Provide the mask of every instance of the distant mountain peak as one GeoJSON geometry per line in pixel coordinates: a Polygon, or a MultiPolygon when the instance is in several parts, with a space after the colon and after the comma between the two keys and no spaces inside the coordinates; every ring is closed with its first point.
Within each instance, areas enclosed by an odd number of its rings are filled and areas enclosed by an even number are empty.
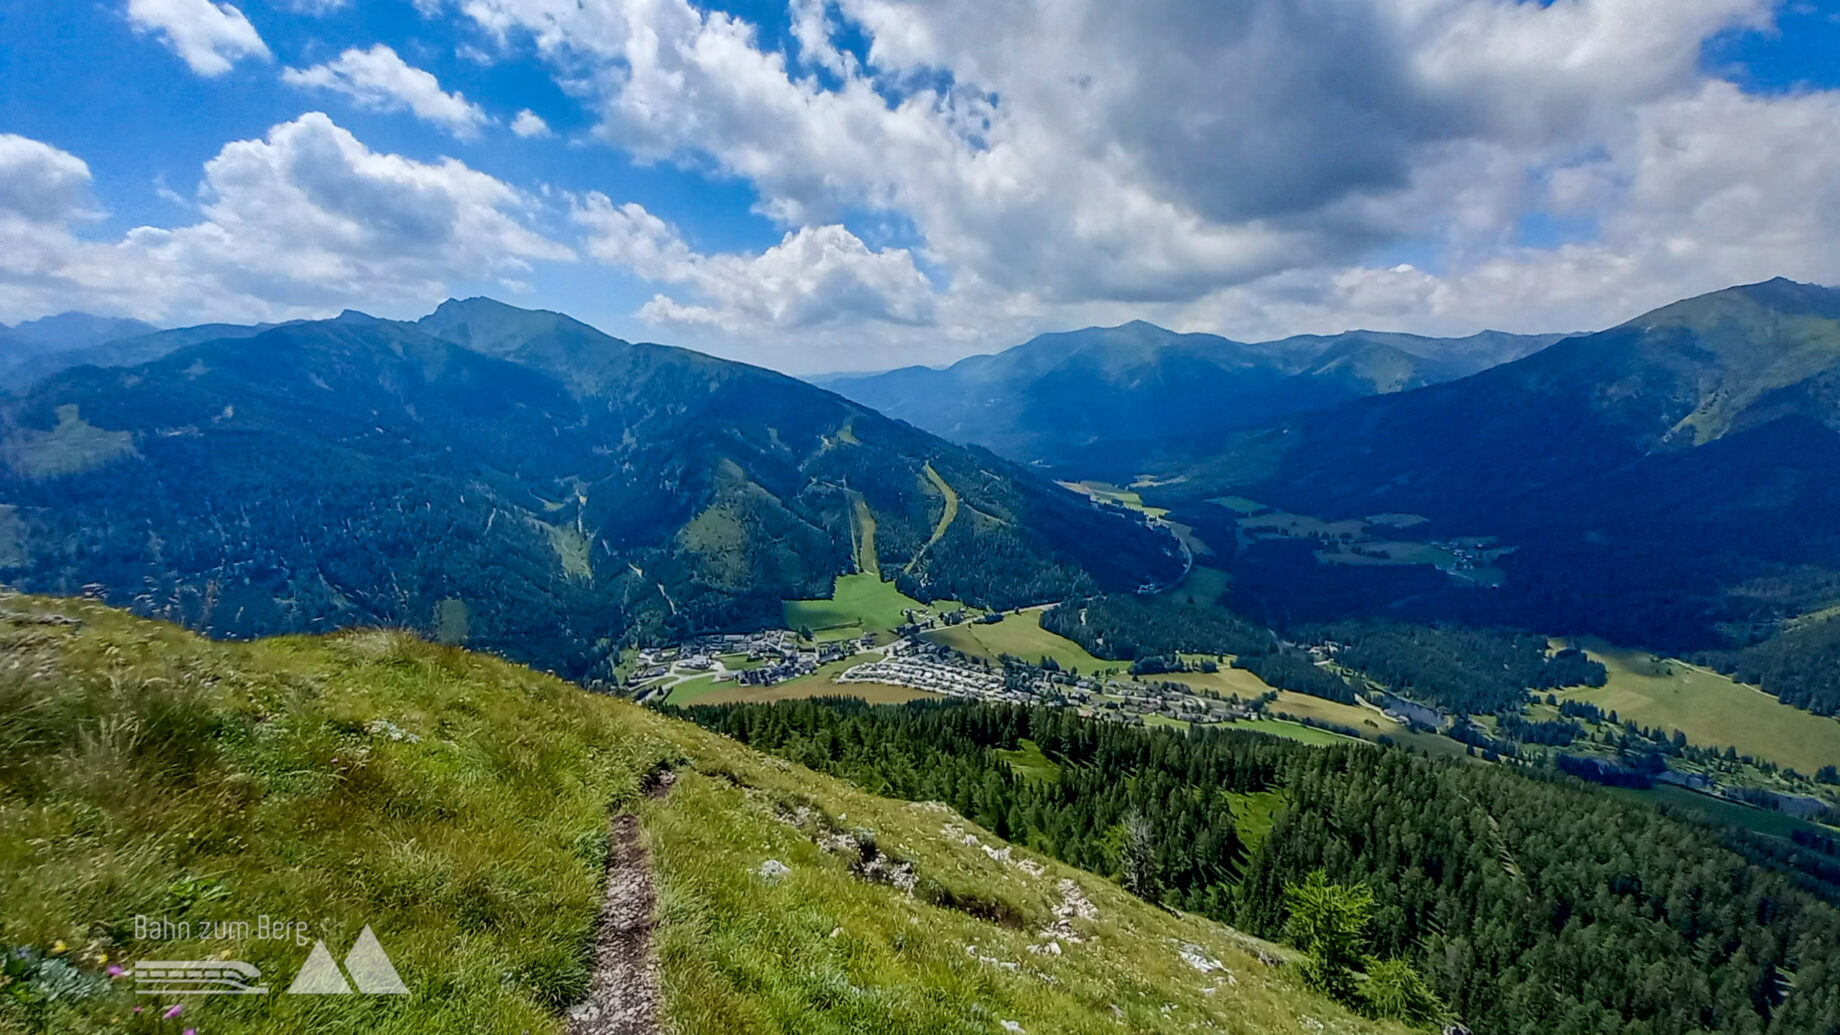
{"type": "Polygon", "coordinates": [[[160,329],[153,325],[136,319],[103,316],[71,311],[22,322],[14,326],[0,325],[0,337],[43,348],[80,348],[122,338],[155,332],[160,329]]]}
{"type": "Polygon", "coordinates": [[[1696,325],[1713,320],[1742,319],[1767,313],[1777,315],[1809,315],[1829,319],[1840,319],[1840,290],[1833,288],[1777,277],[1766,281],[1730,287],[1681,300],[1648,312],[1629,322],[1627,326],[1696,325]]]}
{"type": "Polygon", "coordinates": [[[500,314],[522,314],[548,311],[527,309],[509,304],[488,296],[473,296],[463,299],[450,298],[439,305],[430,316],[439,316],[474,315],[491,313],[500,314]]]}

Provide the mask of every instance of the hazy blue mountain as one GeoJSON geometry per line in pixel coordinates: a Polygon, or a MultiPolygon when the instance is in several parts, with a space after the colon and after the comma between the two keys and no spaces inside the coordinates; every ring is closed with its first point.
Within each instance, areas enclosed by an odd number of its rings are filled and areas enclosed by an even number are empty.
{"type": "Polygon", "coordinates": [[[185,347],[213,340],[248,338],[272,328],[271,324],[251,325],[208,324],[134,335],[31,357],[10,367],[0,364],[0,391],[18,391],[61,371],[81,366],[128,367],[152,361],[185,347]]]}
{"type": "Polygon", "coordinates": [[[1721,623],[1747,623],[1821,604],[1840,582],[1840,352],[1840,291],[1778,280],[1687,299],[1600,333],[1575,336],[1525,358],[1455,382],[1363,400],[1228,437],[1212,461],[1183,468],[1182,495],[1197,499],[1233,493],[1301,512],[1335,518],[1394,512],[1431,517],[1430,533],[1500,535],[1519,550],[1502,561],[1512,578],[1501,600],[1537,617],[1540,629],[1581,627],[1661,646],[1706,646],[1721,623]]]}
{"type": "Polygon", "coordinates": [[[876,375],[827,378],[819,382],[869,406],[953,440],[980,444],[1011,458],[1083,473],[1131,475],[1151,461],[1200,455],[1223,433],[1379,393],[1396,392],[1462,377],[1553,343],[1559,336],[1518,336],[1491,332],[1458,340],[1360,331],[1247,345],[1209,334],[1179,334],[1141,321],[1113,327],[1043,335],[999,354],[971,357],[944,369],[913,367],[876,375]]]}
{"type": "Polygon", "coordinates": [[[633,638],[778,622],[781,598],[827,596],[833,576],[852,569],[852,514],[859,501],[873,516],[878,557],[910,593],[1007,607],[1099,586],[1127,589],[1181,570],[1170,536],[1092,504],[990,454],[950,444],[790,377],[676,348],[621,342],[568,318],[476,300],[449,304],[418,326],[354,314],[204,341],[135,367],[65,369],[0,403],[0,578],[25,588],[66,593],[96,583],[110,599],[228,637],[366,623],[464,630],[466,641],[585,677],[602,673],[610,649],[633,638]],[[957,493],[959,517],[928,547],[947,504],[927,468],[957,493]]]}
{"type": "Polygon", "coordinates": [[[0,332],[8,341],[47,350],[56,350],[82,347],[152,332],[159,329],[140,320],[105,317],[76,312],[69,312],[11,326],[0,325],[0,332]]]}
{"type": "Polygon", "coordinates": [[[0,379],[5,379],[9,373],[24,364],[50,359],[120,339],[147,334],[158,329],[140,320],[103,317],[83,313],[71,312],[9,326],[0,324],[0,379]]]}

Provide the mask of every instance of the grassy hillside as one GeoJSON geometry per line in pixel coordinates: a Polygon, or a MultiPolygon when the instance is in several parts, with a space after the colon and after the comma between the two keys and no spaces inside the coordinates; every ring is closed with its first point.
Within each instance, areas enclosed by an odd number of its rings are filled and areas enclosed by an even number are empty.
{"type": "Polygon", "coordinates": [[[91,603],[0,596],[0,941],[11,957],[0,990],[0,1032],[321,1033],[558,1033],[591,982],[591,943],[615,814],[632,816],[656,886],[654,946],[662,1027],[673,1032],[1072,1032],[1225,1030],[1262,1033],[1389,1032],[1299,990],[1289,970],[1260,961],[1279,952],[1210,922],[1158,910],[1089,875],[1005,845],[941,806],[882,800],[687,725],[484,656],[381,631],[221,644],[91,603]],[[250,936],[196,938],[203,923],[267,918],[303,924],[339,958],[369,924],[409,990],[407,997],[280,995],[309,953],[306,944],[250,936]],[[260,968],[274,995],[141,998],[106,969],[143,959],[242,959],[260,968]],[[194,937],[160,941],[135,932],[135,916],[192,924],[194,937]],[[884,866],[863,866],[871,838],[884,866]],[[663,791],[654,775],[669,767],[676,784],[663,791]],[[163,1029],[153,1015],[182,1007],[163,1029]]]}

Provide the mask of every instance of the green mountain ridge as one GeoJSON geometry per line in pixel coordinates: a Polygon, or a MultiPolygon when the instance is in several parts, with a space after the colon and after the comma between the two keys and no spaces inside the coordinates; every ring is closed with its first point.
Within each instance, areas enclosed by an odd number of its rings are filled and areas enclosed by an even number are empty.
{"type": "Polygon", "coordinates": [[[835,575],[851,570],[850,495],[859,493],[878,520],[877,546],[910,595],[1006,606],[1049,600],[1097,583],[1123,589],[1170,577],[1181,568],[1172,539],[982,452],[953,446],[788,377],[677,348],[621,342],[565,317],[477,301],[449,304],[418,326],[351,314],[194,344],[134,368],[66,370],[0,403],[0,577],[26,588],[69,592],[93,582],[113,601],[232,638],[371,623],[434,630],[437,610],[460,607],[468,642],[586,679],[604,677],[620,644],[718,629],[778,624],[781,599],[826,596],[835,575]],[[973,513],[904,570],[932,535],[947,503],[924,471],[929,462],[973,513]]]}
{"type": "Polygon", "coordinates": [[[1156,461],[1201,456],[1221,434],[1378,393],[1396,392],[1462,377],[1553,343],[1559,335],[1525,336],[1487,332],[1467,338],[1447,339],[1367,331],[1247,344],[1208,334],[1179,334],[1139,320],[1119,326],[1042,335],[998,354],[971,357],[943,369],[912,367],[876,375],[827,377],[818,382],[862,403],[953,440],[978,443],[1010,458],[1091,475],[1097,473],[1126,478],[1156,461]]]}
{"type": "Polygon", "coordinates": [[[1840,501],[1840,407],[1840,291],[1778,280],[1685,300],[1603,332],[1574,336],[1527,357],[1451,383],[1367,399],[1228,436],[1209,461],[1160,473],[1187,477],[1167,492],[1193,501],[1235,493],[1287,510],[1333,519],[1390,512],[1423,515],[1425,536],[1497,536],[1517,550],[1500,561],[1510,574],[1506,588],[1439,604],[1448,612],[1549,630],[1572,629],[1659,648],[1696,649],[1723,644],[1715,626],[1761,622],[1824,606],[1840,563],[1840,527],[1830,517],[1840,501]]]}

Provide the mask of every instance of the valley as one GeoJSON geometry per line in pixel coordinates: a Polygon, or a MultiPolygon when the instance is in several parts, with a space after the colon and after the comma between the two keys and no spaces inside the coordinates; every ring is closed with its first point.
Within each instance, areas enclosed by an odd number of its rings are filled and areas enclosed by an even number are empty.
{"type": "Polygon", "coordinates": [[[1840,59],[1840,0],[1372,0],[1115,3],[1103,0],[105,0],[0,6],[0,1035],[1840,1035],[1840,59]]]}
{"type": "MultiPolygon", "coordinates": [[[[1665,1017],[1684,990],[1636,1007],[1546,972],[1557,999],[1533,1004],[1515,971],[1449,963],[1485,935],[1478,915],[1450,942],[1450,894],[1316,832],[1333,828],[1378,844],[1402,830],[1516,882],[1553,842],[1507,819],[1537,799],[1571,819],[1562,836],[1631,853],[1628,829],[1680,846],[1653,865],[1712,858],[1770,903],[1796,902],[1817,929],[1840,896],[1840,719],[1795,706],[1825,700],[1785,644],[1827,642],[1819,534],[1784,554],[1807,562],[1712,594],[1703,583],[1656,615],[1638,610],[1669,585],[1665,568],[1637,593],[1613,563],[1557,596],[1552,581],[1585,556],[1632,565],[1685,542],[1681,512],[1540,529],[1550,505],[1597,522],[1609,511],[1562,491],[1547,499],[1412,489],[1442,458],[1359,492],[1270,465],[1366,407],[1376,443],[1406,435],[1385,416],[1464,393],[1548,351],[1433,388],[1393,384],[1225,436],[1225,455],[1145,446],[1136,472],[1084,452],[1071,468],[1016,444],[1024,464],[954,444],[792,379],[662,346],[629,345],[561,316],[472,299],[413,323],[345,316],[179,345],[150,363],[58,371],[0,402],[0,576],[29,590],[86,587],[82,603],[8,596],[22,650],[54,651],[84,673],[142,642],[141,664],[246,665],[277,673],[285,700],[253,692],[258,712],[326,713],[337,730],[308,746],[344,777],[435,737],[452,744],[472,701],[508,684],[593,734],[568,733],[549,754],[487,749],[495,773],[606,781],[549,818],[576,845],[587,800],[623,801],[614,839],[562,860],[541,838],[505,845],[571,877],[545,900],[504,860],[439,861],[442,872],[498,872],[481,901],[574,918],[521,950],[555,952],[585,938],[596,854],[652,869],[661,921],[653,951],[671,978],[653,1000],[684,1031],[808,1015],[815,986],[786,972],[786,946],[891,989],[879,1004],[821,993],[837,1016],[963,1021],[972,1001],[1054,1031],[1133,1014],[1123,996],[1169,1005],[1136,1029],[1174,1030],[1225,1018],[1221,984],[1191,987],[1244,945],[1267,971],[1235,1012],[1298,1000],[1295,937],[1275,908],[1313,875],[1368,888],[1382,904],[1359,981],[1333,994],[1345,1025],[1551,1017],[1553,1010],[1665,1017]],[[1104,940],[1131,959],[1127,981],[1081,956],[1064,877],[1039,886],[1053,864],[1093,878],[1146,913],[1104,940]],[[913,923],[944,923],[958,964],[1066,987],[1066,1000],[988,986],[941,1006],[939,962],[901,947],[913,923]],[[501,653],[594,691],[559,707],[549,681],[458,648],[501,653]],[[773,890],[794,880],[831,903],[807,924],[773,890]],[[1488,797],[1486,845],[1442,827],[1488,797]],[[1363,991],[1406,980],[1412,1013],[1386,1013],[1363,991]],[[1208,786],[1163,764],[1187,751],[1222,769],[1208,786]],[[1696,606],[1705,635],[1643,638],[1696,606]],[[106,609],[105,602],[211,634],[207,642],[106,609]],[[362,697],[313,703],[332,684],[363,684],[362,697]],[[252,511],[243,501],[279,494],[303,505],[252,511]],[[1699,648],[1740,627],[1751,639],[1725,651],[1699,648]],[[592,759],[610,742],[634,744],[613,765],[592,759]],[[1565,606],[1587,589],[1604,597],[1593,611],[1565,606]],[[633,795],[669,769],[668,793],[633,795]],[[816,791],[801,766],[840,779],[816,791]],[[693,735],[683,718],[740,741],[693,735]],[[1400,812],[1426,795],[1448,807],[1400,812]],[[1176,940],[1174,971],[1153,957],[1176,940]]],[[[1695,417],[1690,443],[1663,457],[1670,479],[1753,461],[1754,434],[1728,405],[1695,417]]],[[[586,971],[549,957],[478,1008],[529,1025],[585,993],[586,971]]],[[[1705,956],[1706,965],[1799,985],[1808,958],[1705,956]]],[[[438,922],[402,920],[410,967],[455,933],[438,922]]],[[[515,806],[496,776],[466,807],[481,822],[515,806]]],[[[473,730],[530,743],[523,704],[473,730]]],[[[1572,936],[1515,928],[1516,952],[1542,953],[1572,936]]],[[[1540,892],[1555,912],[1580,908],[1583,893],[1552,878],[1540,892]]],[[[1802,480],[1786,511],[1749,510],[1781,523],[1826,490],[1802,480]]],[[[1389,468],[1366,452],[1342,470],[1351,485],[1389,468]]],[[[1796,993],[1769,1008],[1825,1016],[1826,1002],[1796,993]]],[[[1718,993],[1698,1009],[1736,1018],[1748,1006],[1718,993]]],[[[267,767],[259,746],[211,756],[267,767]]],[[[1597,480],[1661,478],[1599,465],[1597,480]]],[[[1139,361],[1166,347],[1138,328],[1139,361]]],[[[486,780],[459,761],[438,779],[486,780]]],[[[380,888],[416,867],[395,856],[380,888]]],[[[1275,1012],[1256,1030],[1291,1030],[1275,1012]]]]}

